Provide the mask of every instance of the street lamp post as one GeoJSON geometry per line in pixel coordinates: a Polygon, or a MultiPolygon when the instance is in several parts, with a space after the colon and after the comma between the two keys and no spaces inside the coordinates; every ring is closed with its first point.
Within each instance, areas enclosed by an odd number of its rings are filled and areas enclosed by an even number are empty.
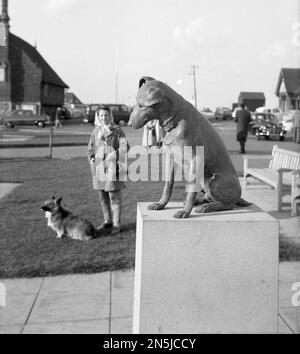
{"type": "Polygon", "coordinates": [[[198,109],[197,106],[197,98],[196,83],[196,69],[199,68],[198,66],[194,65],[192,65],[192,72],[189,74],[193,75],[194,89],[194,94],[195,108],[198,109]]]}

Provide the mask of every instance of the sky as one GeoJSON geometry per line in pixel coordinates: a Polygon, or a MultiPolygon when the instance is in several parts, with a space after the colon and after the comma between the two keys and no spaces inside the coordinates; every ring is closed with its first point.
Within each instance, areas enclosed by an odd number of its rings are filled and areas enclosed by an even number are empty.
{"type": "Polygon", "coordinates": [[[37,49],[76,95],[85,103],[124,103],[133,105],[138,88],[138,81],[143,76],[150,76],[166,83],[189,101],[193,100],[194,86],[191,66],[196,65],[196,83],[198,108],[208,107],[213,110],[218,106],[230,106],[237,101],[240,91],[261,91],[265,93],[268,106],[279,106],[275,90],[281,67],[300,67],[299,49],[293,43],[298,17],[298,0],[122,0],[8,0],[11,32],[33,45],[37,44],[37,49]]]}

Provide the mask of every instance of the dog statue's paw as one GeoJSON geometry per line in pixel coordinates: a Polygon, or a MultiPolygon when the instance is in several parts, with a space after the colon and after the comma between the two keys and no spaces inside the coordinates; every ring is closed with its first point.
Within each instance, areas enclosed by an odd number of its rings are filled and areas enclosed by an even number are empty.
{"type": "Polygon", "coordinates": [[[212,210],[210,210],[210,206],[207,202],[207,204],[204,204],[199,207],[198,206],[195,210],[195,213],[200,213],[198,214],[206,213],[212,210]]]}
{"type": "Polygon", "coordinates": [[[147,209],[150,210],[160,210],[164,209],[165,206],[159,203],[154,203],[150,205],[149,205],[147,209]]]}
{"type": "Polygon", "coordinates": [[[188,218],[190,214],[191,213],[187,213],[185,210],[181,210],[174,214],[174,218],[182,219],[183,218],[188,218]]]}

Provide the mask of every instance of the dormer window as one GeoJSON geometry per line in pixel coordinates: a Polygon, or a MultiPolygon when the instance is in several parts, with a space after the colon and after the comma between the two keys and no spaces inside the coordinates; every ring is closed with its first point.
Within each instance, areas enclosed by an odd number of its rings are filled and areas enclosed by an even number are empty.
{"type": "Polygon", "coordinates": [[[3,62],[0,62],[0,82],[6,82],[7,80],[7,64],[3,62]]]}

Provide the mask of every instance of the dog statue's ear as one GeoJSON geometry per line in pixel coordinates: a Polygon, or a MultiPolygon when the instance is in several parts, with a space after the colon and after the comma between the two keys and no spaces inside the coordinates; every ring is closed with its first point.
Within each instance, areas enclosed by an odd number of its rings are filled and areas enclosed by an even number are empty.
{"type": "Polygon", "coordinates": [[[143,77],[142,77],[139,82],[139,89],[148,81],[155,80],[155,79],[151,77],[145,77],[147,76],[143,77]]]}
{"type": "Polygon", "coordinates": [[[60,205],[62,200],[62,197],[61,197],[57,200],[57,204],[60,205]]]}

